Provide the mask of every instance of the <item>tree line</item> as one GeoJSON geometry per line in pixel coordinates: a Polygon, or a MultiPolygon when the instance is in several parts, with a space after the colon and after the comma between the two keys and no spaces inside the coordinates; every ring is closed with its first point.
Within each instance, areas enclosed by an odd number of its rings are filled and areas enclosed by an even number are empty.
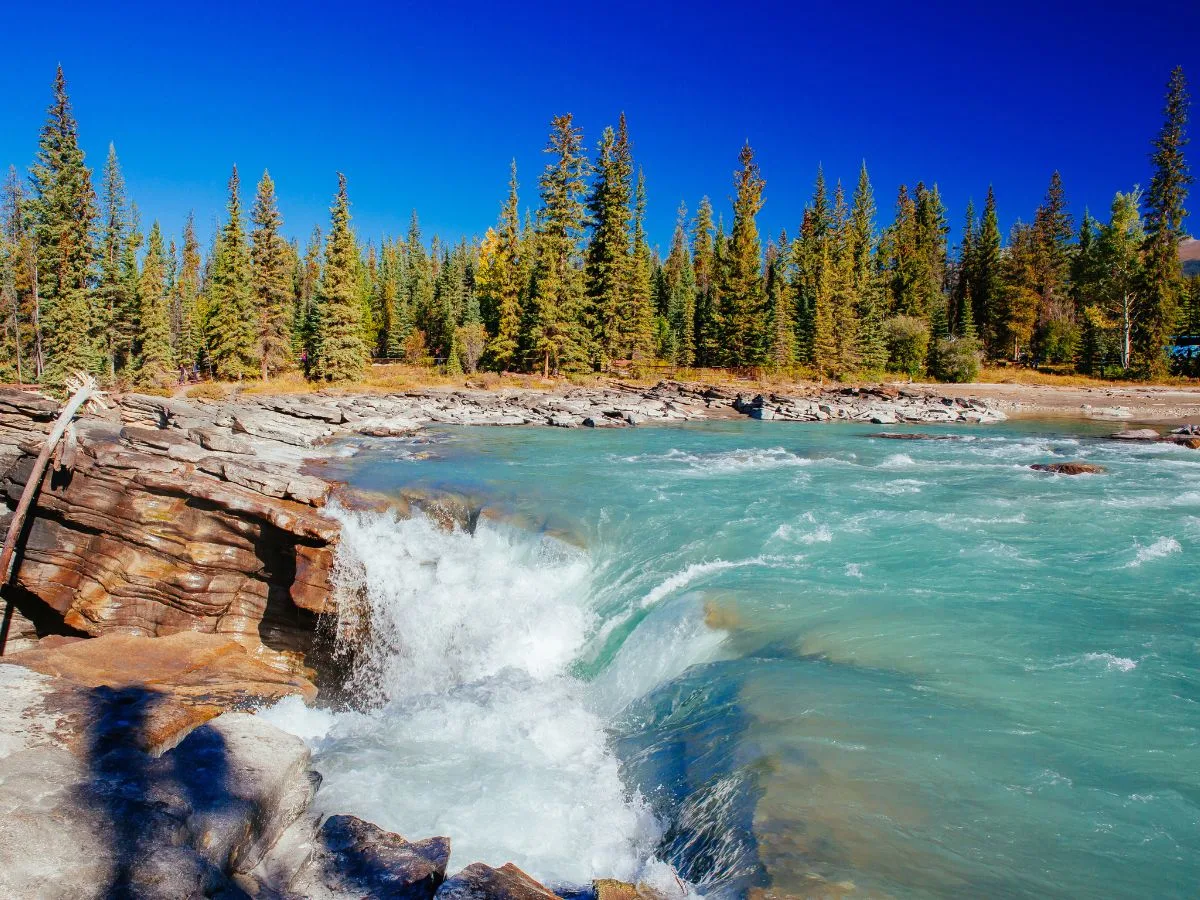
{"type": "Polygon", "coordinates": [[[415,211],[406,235],[364,244],[352,227],[346,180],[340,173],[329,223],[302,246],[285,238],[273,180],[264,171],[247,214],[236,165],[230,178],[226,217],[204,253],[190,215],[177,242],[154,221],[145,234],[112,145],[95,189],[60,66],[28,179],[10,167],[0,209],[0,380],[60,385],[70,372],[83,369],[111,381],[165,388],[184,370],[203,367],[220,379],[267,378],[298,369],[315,381],[341,381],[358,377],[373,356],[440,365],[451,373],[480,369],[561,374],[660,362],[682,367],[761,368],[835,378],[891,373],[972,381],[984,360],[1037,361],[1088,372],[1162,377],[1181,364],[1167,351],[1173,335],[1200,335],[1200,276],[1185,280],[1178,260],[1190,174],[1184,154],[1189,100],[1183,72],[1175,68],[1168,82],[1163,127],[1153,143],[1149,186],[1116,193],[1106,220],[1072,221],[1062,180],[1056,171],[1034,216],[1001,235],[995,192],[989,187],[980,213],[969,203],[960,242],[951,248],[947,215],[936,184],[900,185],[891,223],[878,229],[876,200],[865,162],[852,191],[827,183],[820,169],[795,235],[763,240],[756,223],[766,185],[749,144],[739,152],[730,229],[705,196],[691,215],[683,205],[666,255],[650,245],[645,228],[647,190],[623,114],[589,154],[571,115],[554,117],[537,186],[538,208],[521,216],[515,163],[498,220],[480,239],[425,242],[415,211]]]}

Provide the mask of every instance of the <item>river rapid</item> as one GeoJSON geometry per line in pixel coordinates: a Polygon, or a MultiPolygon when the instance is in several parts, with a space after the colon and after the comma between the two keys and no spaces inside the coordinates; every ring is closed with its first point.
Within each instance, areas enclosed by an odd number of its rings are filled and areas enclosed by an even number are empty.
{"type": "Polygon", "coordinates": [[[343,590],[362,596],[374,639],[356,688],[366,708],[337,712],[285,701],[265,714],[310,742],[324,782],[316,803],[327,812],[351,812],[407,836],[450,835],[453,871],[473,861],[513,862],[547,883],[579,886],[598,876],[646,881],[665,892],[737,898],[760,888],[794,896],[1185,897],[1200,883],[1200,562],[1200,452],[1167,445],[1109,442],[1102,425],[1025,421],[976,428],[909,428],[956,439],[900,442],[870,436],[879,426],[793,424],[740,420],[616,430],[453,428],[424,438],[350,441],[326,474],[367,491],[462,495],[483,511],[470,529],[447,530],[424,514],[337,511],[345,529],[337,569],[343,590]],[[1101,464],[1105,475],[1066,477],[1030,471],[1029,464],[1070,460],[1101,464]]]}

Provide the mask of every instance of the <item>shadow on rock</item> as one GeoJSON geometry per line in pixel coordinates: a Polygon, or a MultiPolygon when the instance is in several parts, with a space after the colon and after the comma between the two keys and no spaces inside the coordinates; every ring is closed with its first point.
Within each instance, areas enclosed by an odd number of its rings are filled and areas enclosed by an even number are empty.
{"type": "Polygon", "coordinates": [[[189,751],[157,759],[145,750],[147,728],[155,707],[164,700],[163,695],[143,687],[100,687],[92,689],[88,696],[90,719],[85,736],[88,781],[79,788],[81,804],[106,819],[111,840],[111,884],[99,895],[111,898],[174,898],[215,896],[232,897],[243,896],[207,858],[189,846],[191,816],[217,814],[232,803],[225,789],[224,745],[219,734],[208,728],[208,736],[192,734],[187,743],[189,751]]]}

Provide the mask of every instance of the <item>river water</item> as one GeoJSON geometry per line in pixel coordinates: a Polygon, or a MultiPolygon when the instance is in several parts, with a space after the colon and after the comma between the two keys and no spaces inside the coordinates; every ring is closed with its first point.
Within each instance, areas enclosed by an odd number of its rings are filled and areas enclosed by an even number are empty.
{"type": "Polygon", "coordinates": [[[367,491],[462,495],[483,509],[473,529],[448,531],[423,515],[342,512],[341,586],[364,596],[375,642],[360,688],[375,701],[365,712],[307,710],[289,700],[267,714],[311,742],[324,782],[317,803],[328,812],[349,811],[410,837],[451,836],[453,870],[475,860],[515,863],[548,883],[582,884],[594,877],[641,878],[664,891],[735,897],[768,887],[776,895],[894,897],[1193,897],[1200,882],[1200,563],[1200,452],[1159,444],[1125,444],[1101,439],[1108,427],[1058,421],[926,431],[956,440],[898,441],[871,437],[878,427],[765,423],[750,420],[616,430],[450,428],[428,444],[387,439],[346,444],[331,473],[367,491]],[[1102,464],[1108,474],[1067,478],[1030,471],[1030,463],[1077,460],[1102,464]]]}

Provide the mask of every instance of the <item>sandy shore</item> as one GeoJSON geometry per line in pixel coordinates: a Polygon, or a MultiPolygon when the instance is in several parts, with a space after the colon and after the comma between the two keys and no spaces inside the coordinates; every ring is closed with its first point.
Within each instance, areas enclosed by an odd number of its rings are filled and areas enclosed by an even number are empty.
{"type": "Polygon", "coordinates": [[[1163,386],[1127,387],[1070,387],[993,383],[968,384],[920,384],[904,385],[905,389],[944,396],[984,399],[992,401],[1009,416],[1026,418],[1054,416],[1091,418],[1100,421],[1127,421],[1169,424],[1200,421],[1200,388],[1163,386]]]}

